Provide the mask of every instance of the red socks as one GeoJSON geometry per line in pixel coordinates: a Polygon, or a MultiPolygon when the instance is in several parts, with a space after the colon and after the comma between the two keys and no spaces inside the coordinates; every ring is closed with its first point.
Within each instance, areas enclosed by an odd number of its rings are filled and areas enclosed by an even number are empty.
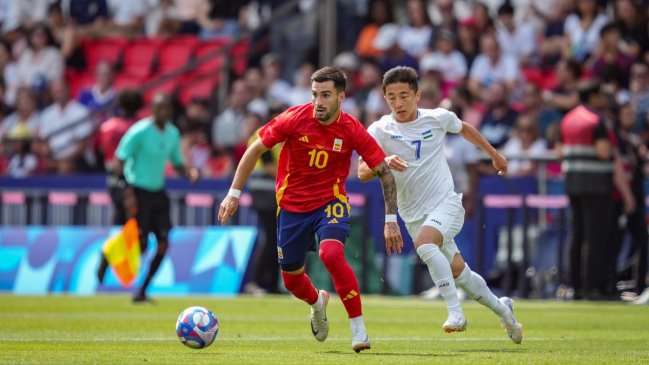
{"type": "Polygon", "coordinates": [[[298,274],[289,274],[282,271],[281,272],[285,287],[290,292],[296,297],[306,302],[311,305],[315,303],[318,299],[318,292],[305,272],[298,274]]]}
{"type": "Polygon", "coordinates": [[[334,240],[323,240],[320,244],[319,255],[322,261],[332,278],[335,289],[342,301],[348,314],[348,318],[354,318],[362,315],[362,309],[358,282],[354,272],[347,262],[344,256],[344,247],[341,242],[334,240]]]}

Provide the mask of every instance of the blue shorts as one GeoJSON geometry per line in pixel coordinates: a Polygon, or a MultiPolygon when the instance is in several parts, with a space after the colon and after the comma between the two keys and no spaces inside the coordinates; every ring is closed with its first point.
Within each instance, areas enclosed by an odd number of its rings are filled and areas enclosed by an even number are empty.
{"type": "Polygon", "coordinates": [[[333,239],[345,243],[349,235],[350,229],[350,206],[346,203],[336,199],[311,212],[301,213],[296,213],[280,210],[277,218],[278,236],[278,260],[284,271],[292,271],[301,268],[304,264],[307,251],[316,251],[316,241],[320,242],[326,239],[333,239]]]}

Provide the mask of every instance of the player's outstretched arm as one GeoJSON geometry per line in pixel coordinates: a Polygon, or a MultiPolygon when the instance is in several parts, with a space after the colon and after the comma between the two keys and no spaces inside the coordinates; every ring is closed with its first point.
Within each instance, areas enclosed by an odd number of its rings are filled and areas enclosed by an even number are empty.
{"type": "Polygon", "coordinates": [[[462,129],[459,134],[465,139],[481,149],[492,159],[492,163],[494,167],[498,172],[498,175],[503,176],[506,174],[508,164],[507,159],[494,148],[473,126],[465,122],[462,122],[462,129]]]}
{"type": "MultiPolygon", "coordinates": [[[[388,166],[392,169],[401,172],[405,172],[408,166],[407,162],[397,155],[393,155],[385,157],[385,161],[388,166]]],[[[366,182],[372,179],[376,176],[375,174],[363,160],[361,159],[358,166],[358,177],[361,182],[366,182]]]]}
{"type": "Polygon", "coordinates": [[[357,174],[360,181],[364,183],[365,182],[367,182],[371,180],[376,176],[373,171],[369,167],[361,158],[359,161],[357,174]]]}
{"type": "Polygon", "coordinates": [[[382,186],[384,197],[386,217],[386,221],[384,229],[384,233],[386,245],[386,252],[389,256],[392,253],[401,253],[403,242],[399,227],[396,221],[397,207],[397,192],[395,179],[390,170],[390,168],[384,160],[383,162],[376,167],[372,169],[373,174],[379,178],[382,186]]]}
{"type": "Polygon", "coordinates": [[[269,149],[261,142],[261,138],[257,140],[247,148],[236,170],[229,193],[221,203],[219,208],[218,219],[224,226],[237,210],[239,202],[239,195],[244,186],[251,174],[260,156],[269,149]]]}

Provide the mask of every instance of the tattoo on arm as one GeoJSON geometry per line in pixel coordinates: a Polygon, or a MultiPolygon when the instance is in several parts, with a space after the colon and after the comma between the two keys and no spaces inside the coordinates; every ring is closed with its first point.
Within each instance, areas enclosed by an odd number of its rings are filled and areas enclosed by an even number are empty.
{"type": "Polygon", "coordinates": [[[397,194],[396,183],[393,175],[388,165],[383,161],[381,164],[371,170],[379,177],[382,187],[384,196],[385,208],[386,214],[397,214],[397,194]]]}

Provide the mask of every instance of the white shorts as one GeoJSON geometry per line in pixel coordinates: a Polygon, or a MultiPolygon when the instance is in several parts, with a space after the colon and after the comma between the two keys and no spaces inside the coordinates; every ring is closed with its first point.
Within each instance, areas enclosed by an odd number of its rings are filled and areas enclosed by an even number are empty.
{"type": "Polygon", "coordinates": [[[421,226],[429,226],[436,229],[442,234],[443,240],[442,245],[440,249],[450,263],[456,254],[460,252],[453,238],[460,232],[464,222],[465,211],[462,205],[462,194],[453,194],[445,199],[438,205],[431,212],[420,219],[412,222],[406,223],[406,227],[413,240],[414,240],[421,226]]]}

